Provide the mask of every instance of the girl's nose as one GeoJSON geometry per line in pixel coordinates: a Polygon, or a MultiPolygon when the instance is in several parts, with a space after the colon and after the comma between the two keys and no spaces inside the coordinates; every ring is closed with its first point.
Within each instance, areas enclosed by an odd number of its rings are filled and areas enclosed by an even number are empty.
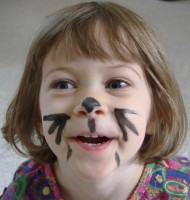
{"type": "Polygon", "coordinates": [[[74,111],[75,114],[79,116],[88,116],[92,115],[96,114],[94,115],[104,114],[105,111],[104,110],[100,103],[94,98],[92,97],[88,97],[84,99],[80,105],[76,106],[75,110],[74,111]]]}

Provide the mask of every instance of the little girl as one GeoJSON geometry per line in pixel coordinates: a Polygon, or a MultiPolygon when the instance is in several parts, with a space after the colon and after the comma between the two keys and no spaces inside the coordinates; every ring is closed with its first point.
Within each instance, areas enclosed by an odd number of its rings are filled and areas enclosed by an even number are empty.
{"type": "Polygon", "coordinates": [[[10,185],[4,191],[0,199],[7,200],[21,199],[28,200],[44,199],[71,200],[116,200],[183,199],[190,199],[190,164],[187,158],[179,157],[174,157],[182,145],[185,138],[187,127],[187,121],[183,101],[176,81],[169,69],[167,59],[161,45],[153,31],[141,17],[123,6],[114,3],[101,1],[78,4],[61,10],[46,18],[37,36],[33,42],[28,55],[25,68],[18,91],[8,109],[5,124],[2,129],[3,136],[19,153],[30,158],[18,168],[10,185]],[[17,144],[18,140],[24,148],[20,150],[17,144]]]}

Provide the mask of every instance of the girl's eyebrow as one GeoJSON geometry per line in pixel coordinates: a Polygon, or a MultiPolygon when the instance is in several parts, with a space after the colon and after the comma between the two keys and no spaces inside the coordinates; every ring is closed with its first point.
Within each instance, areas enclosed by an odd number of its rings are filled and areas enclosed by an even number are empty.
{"type": "Polygon", "coordinates": [[[142,79],[140,74],[135,68],[125,64],[120,64],[116,65],[112,65],[107,67],[113,68],[117,68],[115,69],[120,68],[126,68],[131,70],[137,75],[138,75],[139,78],[142,79]]]}
{"type": "Polygon", "coordinates": [[[71,72],[73,71],[72,68],[68,67],[59,67],[51,70],[45,75],[44,80],[46,80],[49,75],[53,73],[58,71],[59,72],[60,71],[61,73],[61,71],[73,73],[71,72]]]}
{"type": "MultiPolygon", "coordinates": [[[[128,65],[123,64],[119,64],[117,65],[105,65],[105,68],[109,68],[116,69],[123,68],[127,69],[125,68],[132,70],[141,80],[141,76],[140,74],[135,68],[128,65]]],[[[63,66],[65,67],[59,67],[51,70],[45,75],[44,79],[45,81],[47,77],[51,74],[58,71],[59,72],[60,70],[60,72],[62,71],[72,73],[74,73],[74,69],[73,71],[72,67],[67,67],[63,66]]]]}

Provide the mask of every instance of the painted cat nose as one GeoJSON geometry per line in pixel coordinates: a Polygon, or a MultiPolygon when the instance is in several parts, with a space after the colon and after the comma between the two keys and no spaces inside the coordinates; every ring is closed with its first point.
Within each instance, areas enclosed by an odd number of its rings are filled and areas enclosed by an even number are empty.
{"type": "Polygon", "coordinates": [[[82,107],[84,107],[87,113],[89,113],[93,111],[96,107],[100,107],[101,106],[99,102],[95,99],[91,97],[87,97],[89,98],[84,99],[82,103],[82,107]]]}
{"type": "Polygon", "coordinates": [[[86,98],[82,101],[81,105],[80,105],[76,107],[74,113],[75,111],[75,114],[83,116],[94,114],[103,114],[103,111],[104,113],[102,106],[101,108],[101,104],[94,98],[92,97],[88,97],[86,98]]]}

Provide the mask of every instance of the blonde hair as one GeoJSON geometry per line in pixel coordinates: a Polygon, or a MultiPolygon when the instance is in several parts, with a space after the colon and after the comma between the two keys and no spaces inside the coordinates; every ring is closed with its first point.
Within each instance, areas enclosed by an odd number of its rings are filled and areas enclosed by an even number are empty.
{"type": "Polygon", "coordinates": [[[139,62],[142,66],[153,95],[153,108],[152,115],[153,125],[150,130],[151,134],[148,133],[139,152],[139,159],[144,162],[151,162],[160,160],[166,157],[171,156],[177,152],[183,143],[187,129],[187,121],[186,114],[182,98],[176,81],[168,66],[168,62],[165,53],[154,32],[146,22],[139,16],[127,8],[114,3],[113,2],[95,2],[81,3],[58,11],[52,15],[46,17],[44,22],[32,44],[27,58],[24,72],[16,95],[12,101],[7,111],[6,122],[2,130],[4,137],[17,151],[23,155],[27,155],[36,161],[53,162],[56,158],[44,139],[39,130],[41,119],[39,105],[39,94],[42,75],[42,65],[45,58],[52,48],[57,48],[61,47],[63,51],[63,55],[66,59],[71,60],[78,56],[83,56],[94,59],[106,59],[110,57],[104,46],[101,42],[101,34],[98,35],[97,26],[106,39],[116,57],[125,61],[130,62],[134,61],[139,62]],[[17,142],[20,141],[25,150],[19,149],[17,142]]]}

